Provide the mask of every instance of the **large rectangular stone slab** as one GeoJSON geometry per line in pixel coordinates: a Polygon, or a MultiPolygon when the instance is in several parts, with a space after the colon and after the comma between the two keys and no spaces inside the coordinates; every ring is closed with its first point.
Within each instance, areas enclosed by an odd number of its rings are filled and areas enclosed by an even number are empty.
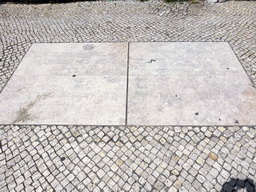
{"type": "Polygon", "coordinates": [[[228,43],[222,42],[170,42],[166,43],[130,43],[129,69],[128,120],[128,125],[227,125],[242,124],[247,125],[256,124],[256,91],[228,43]]]}
{"type": "Polygon", "coordinates": [[[127,73],[127,51],[128,47],[127,43],[114,43],[88,44],[84,43],[70,44],[61,43],[55,44],[46,43],[44,44],[33,44],[4,89],[0,96],[0,124],[75,124],[98,125],[125,125],[125,119],[126,95],[127,73]]]}

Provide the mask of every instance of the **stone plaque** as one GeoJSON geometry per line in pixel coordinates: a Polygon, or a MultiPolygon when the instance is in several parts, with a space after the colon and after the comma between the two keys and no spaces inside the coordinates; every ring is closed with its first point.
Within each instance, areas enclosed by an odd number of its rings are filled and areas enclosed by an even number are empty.
{"type": "Polygon", "coordinates": [[[47,43],[41,44],[33,44],[13,75],[0,95],[0,124],[75,124],[98,125],[125,125],[126,90],[127,78],[127,51],[128,47],[127,43],[91,43],[93,44],[81,43],[72,44],[58,43],[53,44],[47,43]]]}
{"type": "Polygon", "coordinates": [[[129,67],[128,124],[133,125],[233,125],[238,124],[249,125],[256,124],[256,91],[247,75],[227,42],[167,42],[165,43],[130,43],[129,67]]]}

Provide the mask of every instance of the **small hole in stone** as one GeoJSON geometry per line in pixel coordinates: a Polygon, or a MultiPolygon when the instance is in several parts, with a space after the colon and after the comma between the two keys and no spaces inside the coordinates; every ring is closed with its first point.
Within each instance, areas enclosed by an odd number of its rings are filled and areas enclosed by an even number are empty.
{"type": "Polygon", "coordinates": [[[235,120],[235,124],[239,124],[239,121],[237,120],[235,120]]]}
{"type": "Polygon", "coordinates": [[[174,96],[177,97],[177,95],[174,96]]]}
{"type": "Polygon", "coordinates": [[[198,111],[197,113],[196,111],[195,115],[199,115],[198,111]]]}
{"type": "Polygon", "coordinates": [[[61,161],[64,161],[65,159],[65,157],[63,157],[62,156],[61,161]]]}
{"type": "Polygon", "coordinates": [[[221,119],[218,120],[221,121],[221,119]]]}
{"type": "Polygon", "coordinates": [[[228,67],[227,69],[229,69],[228,67]]]}
{"type": "Polygon", "coordinates": [[[72,75],[72,77],[76,77],[76,75],[72,75]]]}

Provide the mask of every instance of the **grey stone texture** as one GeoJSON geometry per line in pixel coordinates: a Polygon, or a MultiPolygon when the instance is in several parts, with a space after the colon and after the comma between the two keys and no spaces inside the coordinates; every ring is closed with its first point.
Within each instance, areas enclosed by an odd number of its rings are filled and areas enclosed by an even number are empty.
{"type": "Polygon", "coordinates": [[[128,125],[230,125],[239,124],[246,125],[252,125],[256,124],[256,90],[247,76],[228,43],[224,42],[163,42],[135,43],[131,42],[129,52],[129,78],[128,101],[128,125]]]}
{"type": "Polygon", "coordinates": [[[37,43],[32,45],[0,96],[0,124],[54,124],[99,125],[198,125],[226,125],[241,124],[251,125],[256,124],[256,91],[228,43],[224,42],[134,42],[129,43],[37,43]]]}
{"type": "Polygon", "coordinates": [[[125,125],[126,92],[128,47],[128,43],[101,43],[87,44],[81,43],[77,44],[47,43],[41,44],[33,44],[3,91],[0,96],[0,124],[76,124],[99,125],[125,125]]]}
{"type": "MultiPolygon", "coordinates": [[[[23,125],[0,125],[0,191],[133,191],[220,191],[235,186],[241,187],[246,186],[251,190],[256,181],[256,153],[255,126],[125,126],[23,125]],[[240,180],[231,180],[236,177],[240,180]]],[[[187,3],[182,4],[176,3],[167,4],[156,1],[147,2],[83,2],[64,4],[25,5],[8,3],[0,5],[0,86],[1,92],[33,43],[72,43],[133,42],[228,42],[255,87],[256,81],[256,46],[255,42],[256,34],[256,2],[250,1],[228,1],[223,3],[211,4],[202,1],[197,4],[187,3]]]]}
{"type": "Polygon", "coordinates": [[[49,191],[53,190],[58,191],[159,191],[209,191],[214,190],[221,191],[223,185],[225,189],[229,186],[223,184],[238,177],[237,185],[245,180],[251,182],[250,189],[256,182],[256,167],[255,150],[256,142],[255,138],[256,126],[249,126],[217,127],[213,126],[207,127],[139,126],[77,126],[17,125],[0,126],[1,151],[0,160],[1,191],[49,191]],[[201,133],[199,142],[194,136],[198,134],[197,129],[201,133]],[[209,153],[214,153],[217,157],[213,160],[209,153]],[[215,134],[215,130],[221,130],[220,136],[215,134]],[[206,135],[207,131],[212,133],[211,138],[206,135]],[[228,138],[226,135],[232,132],[228,138]]]}

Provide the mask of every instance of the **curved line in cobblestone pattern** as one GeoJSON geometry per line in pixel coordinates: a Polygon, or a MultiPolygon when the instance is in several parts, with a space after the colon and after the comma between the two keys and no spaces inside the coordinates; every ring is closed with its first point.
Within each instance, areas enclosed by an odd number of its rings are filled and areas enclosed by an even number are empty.
{"type": "MultiPolygon", "coordinates": [[[[0,191],[62,191],[109,191],[113,190],[136,191],[220,191],[224,183],[232,178],[251,179],[256,184],[256,126],[210,127],[181,127],[161,126],[153,127],[139,126],[135,127],[65,126],[54,126],[40,125],[20,126],[6,125],[0,127],[0,191]]],[[[256,86],[256,16],[256,2],[227,2],[219,4],[209,4],[202,2],[195,4],[166,4],[152,1],[148,2],[83,2],[64,4],[25,5],[8,3],[0,5],[0,93],[30,47],[33,43],[106,42],[140,42],[163,41],[169,42],[186,41],[191,42],[224,41],[229,43],[251,80],[256,86]]]]}
{"type": "Polygon", "coordinates": [[[237,126],[233,127],[177,127],[166,126],[162,127],[150,126],[127,126],[123,127],[103,126],[37,126],[11,126],[0,126],[1,153],[0,158],[0,186],[9,191],[20,191],[24,188],[29,191],[59,191],[63,190],[68,191],[153,191],[220,191],[225,183],[232,178],[247,179],[256,183],[256,127],[237,126]]]}

